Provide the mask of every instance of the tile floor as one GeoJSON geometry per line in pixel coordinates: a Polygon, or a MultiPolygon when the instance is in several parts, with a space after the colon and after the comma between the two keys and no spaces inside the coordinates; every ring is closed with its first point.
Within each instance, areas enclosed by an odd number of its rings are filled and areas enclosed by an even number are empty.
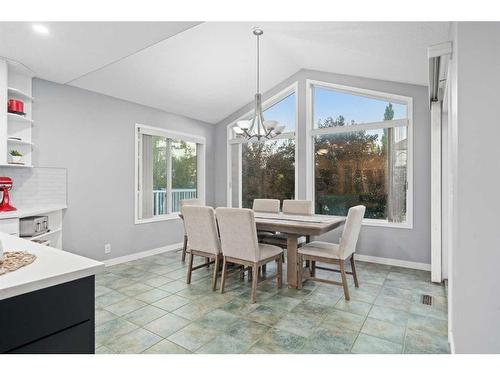
{"type": "MultiPolygon", "coordinates": [[[[360,288],[356,290],[350,278],[351,302],[344,301],[342,290],[339,286],[307,282],[302,290],[283,288],[278,290],[273,279],[259,285],[256,304],[249,304],[250,284],[246,281],[240,281],[236,275],[228,279],[225,294],[210,291],[210,268],[193,271],[192,285],[185,284],[186,266],[181,261],[179,252],[170,252],[110,267],[96,277],[96,353],[361,353],[448,353],[447,332],[447,303],[444,287],[430,283],[430,272],[406,269],[370,263],[358,262],[360,288]],[[422,294],[432,294],[434,302],[432,306],[420,304],[422,294]]],[[[326,272],[320,277],[339,278],[339,274],[326,272]]],[[[273,275],[275,268],[268,265],[268,275],[273,275]]]]}

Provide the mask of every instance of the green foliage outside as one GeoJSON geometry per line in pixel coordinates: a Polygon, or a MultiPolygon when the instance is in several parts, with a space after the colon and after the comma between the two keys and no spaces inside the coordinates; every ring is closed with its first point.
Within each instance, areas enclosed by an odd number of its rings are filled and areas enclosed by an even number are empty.
{"type": "MultiPolygon", "coordinates": [[[[196,144],[182,141],[172,140],[170,143],[172,158],[172,189],[187,189],[196,188],[197,174],[197,170],[196,144]]],[[[165,138],[154,136],[153,141],[153,190],[165,190],[167,185],[167,143],[165,138]]]]}
{"type": "Polygon", "coordinates": [[[295,183],[295,141],[286,139],[273,141],[248,143],[242,145],[242,207],[251,208],[255,198],[294,199],[295,183]]]}
{"type": "MultiPolygon", "coordinates": [[[[385,148],[379,139],[379,134],[365,131],[354,131],[342,133],[325,135],[316,137],[315,144],[316,157],[315,162],[315,211],[320,214],[341,215],[346,215],[349,207],[359,204],[367,206],[365,217],[377,219],[386,217],[385,209],[387,200],[385,185],[385,148]]],[[[355,125],[353,124],[347,125],[343,116],[334,119],[330,117],[318,122],[318,128],[326,128],[355,125]]]]}
{"type": "MultiPolygon", "coordinates": [[[[346,215],[349,208],[360,203],[368,208],[364,217],[376,219],[387,219],[387,203],[388,197],[387,186],[387,130],[378,131],[355,131],[319,136],[315,138],[315,212],[319,214],[346,215]]],[[[254,198],[293,199],[295,187],[295,142],[291,139],[243,144],[242,152],[242,207],[252,207],[254,198]]],[[[354,121],[347,125],[343,116],[338,116],[335,120],[331,117],[318,121],[318,128],[326,128],[355,125],[354,121]]],[[[383,116],[384,121],[393,120],[394,112],[391,102],[386,106],[383,116]]]]}

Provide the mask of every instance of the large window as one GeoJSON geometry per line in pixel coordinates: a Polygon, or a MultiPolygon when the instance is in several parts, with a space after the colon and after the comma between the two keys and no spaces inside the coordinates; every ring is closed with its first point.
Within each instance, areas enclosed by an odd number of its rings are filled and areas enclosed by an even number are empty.
{"type": "Polygon", "coordinates": [[[295,198],[295,138],[296,116],[296,96],[295,91],[289,89],[272,101],[264,113],[264,118],[276,120],[285,126],[284,132],[277,139],[247,142],[232,132],[230,141],[231,163],[231,206],[236,207],[244,207],[251,208],[255,198],[291,199],[295,198]]]}
{"type": "Polygon", "coordinates": [[[316,214],[346,215],[349,207],[360,204],[367,206],[365,218],[406,225],[410,223],[409,214],[409,143],[410,126],[409,115],[411,99],[352,89],[341,88],[331,85],[311,84],[313,127],[312,131],[314,175],[313,190],[316,214]]]}
{"type": "Polygon", "coordinates": [[[136,223],[166,219],[178,216],[174,214],[180,210],[179,201],[203,196],[203,182],[200,173],[200,160],[203,166],[203,160],[200,156],[203,148],[203,140],[178,133],[166,131],[162,129],[139,125],[136,128],[136,142],[137,146],[136,163],[136,223]]]}

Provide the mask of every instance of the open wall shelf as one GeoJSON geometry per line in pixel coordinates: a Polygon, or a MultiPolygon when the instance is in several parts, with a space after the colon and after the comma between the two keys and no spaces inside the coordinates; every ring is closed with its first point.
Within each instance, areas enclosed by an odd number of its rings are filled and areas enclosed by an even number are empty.
{"type": "Polygon", "coordinates": [[[34,101],[34,99],[29,93],[21,91],[22,90],[12,87],[8,87],[8,91],[9,97],[23,99],[27,101],[34,101]]]}
{"type": "Polygon", "coordinates": [[[7,116],[8,116],[8,120],[14,122],[19,122],[33,125],[34,123],[35,122],[31,119],[27,118],[24,116],[12,113],[8,113],[7,116]]]}
{"type": "Polygon", "coordinates": [[[33,164],[32,157],[33,144],[32,141],[32,126],[34,122],[32,118],[33,97],[32,94],[32,80],[33,74],[29,70],[18,63],[8,60],[0,59],[0,166],[5,166],[21,168],[31,168],[33,164]],[[21,100],[24,104],[24,115],[7,112],[7,103],[9,99],[14,99],[21,100]],[[22,164],[13,163],[10,153],[15,150],[22,154],[22,164]]]}

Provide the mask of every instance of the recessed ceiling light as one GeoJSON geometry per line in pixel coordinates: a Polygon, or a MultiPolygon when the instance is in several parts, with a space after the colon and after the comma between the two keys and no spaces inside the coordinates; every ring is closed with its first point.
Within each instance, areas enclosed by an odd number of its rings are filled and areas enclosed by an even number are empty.
{"type": "Polygon", "coordinates": [[[47,35],[49,34],[49,29],[45,25],[39,24],[33,24],[32,27],[32,29],[36,32],[40,34],[47,35]]]}

